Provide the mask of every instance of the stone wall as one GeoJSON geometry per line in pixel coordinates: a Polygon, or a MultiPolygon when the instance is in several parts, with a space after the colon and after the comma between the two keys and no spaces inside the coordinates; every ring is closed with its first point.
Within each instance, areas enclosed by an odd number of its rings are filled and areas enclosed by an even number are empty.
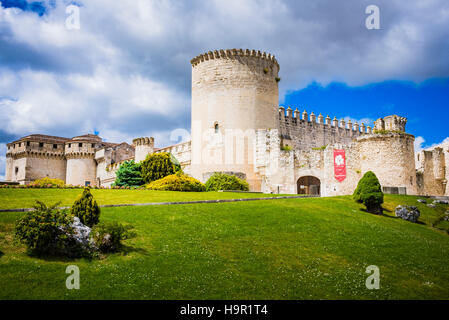
{"type": "Polygon", "coordinates": [[[418,189],[418,193],[422,195],[429,195],[440,196],[444,195],[449,196],[449,188],[448,184],[449,178],[449,143],[444,143],[422,151],[416,154],[418,189]]]}
{"type": "Polygon", "coordinates": [[[363,124],[353,123],[349,120],[347,124],[342,118],[339,122],[335,117],[331,122],[329,115],[325,118],[320,114],[317,118],[313,112],[309,115],[305,110],[302,114],[297,110],[293,111],[290,107],[285,111],[283,107],[279,107],[279,127],[282,140],[281,145],[290,145],[296,150],[308,150],[338,143],[343,144],[349,144],[353,139],[371,132],[371,128],[367,127],[363,124]]]}

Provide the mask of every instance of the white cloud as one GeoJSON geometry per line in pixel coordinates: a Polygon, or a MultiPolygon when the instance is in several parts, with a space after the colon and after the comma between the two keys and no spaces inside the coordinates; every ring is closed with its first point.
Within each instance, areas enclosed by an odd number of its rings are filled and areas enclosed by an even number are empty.
{"type": "Polygon", "coordinates": [[[424,146],[425,140],[422,136],[417,136],[416,138],[415,136],[414,147],[415,153],[417,153],[424,149],[423,144],[424,146]]]}
{"type": "MultiPolygon", "coordinates": [[[[367,30],[364,25],[366,1],[335,2],[320,0],[312,1],[263,0],[203,1],[154,1],[140,0],[126,1],[90,0],[80,1],[80,30],[66,30],[65,25],[65,6],[60,1],[42,17],[34,13],[0,7],[0,61],[0,133],[14,136],[37,133],[71,136],[97,130],[110,141],[131,140],[135,136],[153,135],[159,139],[156,144],[169,143],[168,134],[175,128],[189,128],[190,106],[190,59],[205,51],[224,48],[245,48],[263,50],[275,54],[281,66],[280,98],[288,90],[300,89],[313,80],[325,85],[331,81],[343,81],[350,85],[359,85],[389,79],[399,79],[419,81],[432,77],[449,76],[449,61],[445,55],[449,33],[449,3],[442,0],[408,3],[401,1],[377,1],[381,11],[381,30],[367,30]]],[[[373,119],[351,119],[368,125],[373,119]]]]}
{"type": "Polygon", "coordinates": [[[4,181],[5,179],[6,157],[6,153],[7,149],[6,144],[0,144],[0,181],[4,181]]]}

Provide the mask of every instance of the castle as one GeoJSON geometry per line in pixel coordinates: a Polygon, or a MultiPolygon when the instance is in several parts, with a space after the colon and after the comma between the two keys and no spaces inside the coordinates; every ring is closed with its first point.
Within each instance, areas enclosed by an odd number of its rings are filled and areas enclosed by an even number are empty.
{"type": "Polygon", "coordinates": [[[406,119],[395,115],[377,119],[374,128],[360,124],[329,117],[278,106],[279,64],[273,55],[254,50],[230,49],[210,51],[191,60],[192,74],[191,141],[162,148],[154,148],[154,138],[134,138],[132,145],[125,143],[109,143],[94,135],[86,135],[68,138],[39,135],[29,135],[7,145],[6,180],[26,184],[43,177],[59,178],[72,185],[110,186],[115,181],[115,173],[123,161],[129,160],[142,161],[150,153],[169,152],[176,157],[185,172],[204,182],[215,172],[223,172],[236,175],[247,180],[251,190],[268,193],[311,194],[326,196],[351,194],[364,173],[370,170],[376,174],[385,192],[390,193],[429,195],[449,195],[449,145],[443,145],[414,154],[414,136],[405,132],[406,119]]]}

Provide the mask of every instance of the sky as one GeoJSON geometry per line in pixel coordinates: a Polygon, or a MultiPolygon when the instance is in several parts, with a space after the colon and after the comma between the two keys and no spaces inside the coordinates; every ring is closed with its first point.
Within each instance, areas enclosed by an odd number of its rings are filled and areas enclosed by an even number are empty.
{"type": "Polygon", "coordinates": [[[407,131],[415,135],[417,149],[441,142],[448,136],[447,123],[449,118],[449,3],[444,0],[411,1],[393,0],[300,1],[296,0],[201,0],[136,0],[124,1],[97,0],[57,1],[0,0],[0,180],[4,179],[6,143],[29,134],[37,133],[69,137],[96,132],[107,141],[131,142],[134,137],[153,136],[157,147],[162,147],[179,141],[170,141],[170,133],[177,129],[190,129],[191,69],[190,60],[199,54],[210,50],[231,48],[256,49],[274,54],[280,65],[280,105],[353,120],[370,124],[379,117],[395,114],[408,118],[407,131]],[[365,22],[369,15],[364,10],[374,3],[379,9],[380,29],[367,29],[365,22]],[[73,21],[73,11],[67,10],[70,5],[79,8],[79,28],[68,27],[67,20],[73,21]]]}

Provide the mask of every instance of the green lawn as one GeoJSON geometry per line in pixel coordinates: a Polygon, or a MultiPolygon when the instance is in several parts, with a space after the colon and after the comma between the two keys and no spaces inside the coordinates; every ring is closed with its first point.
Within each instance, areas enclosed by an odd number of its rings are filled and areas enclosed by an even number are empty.
{"type": "MultiPolygon", "coordinates": [[[[113,189],[92,189],[91,191],[97,201],[100,205],[115,204],[123,204],[161,202],[180,201],[188,201],[226,199],[271,197],[282,196],[274,194],[250,193],[216,192],[184,192],[164,191],[113,189]]],[[[36,199],[48,203],[61,202],[61,206],[71,206],[78,196],[82,193],[83,189],[0,189],[0,209],[7,209],[30,208],[34,204],[36,199]]]]}
{"type": "MultiPolygon", "coordinates": [[[[0,213],[0,299],[275,299],[449,299],[449,236],[446,231],[432,228],[429,224],[448,207],[439,204],[435,210],[418,203],[415,197],[387,195],[384,207],[391,211],[399,203],[417,205],[422,213],[421,224],[415,224],[395,218],[393,211],[383,216],[376,216],[365,212],[348,197],[273,200],[231,203],[109,208],[103,208],[101,219],[131,224],[135,227],[136,237],[125,241],[126,248],[124,252],[110,255],[100,260],[70,260],[33,258],[26,255],[24,247],[13,243],[14,221],[25,213],[0,213]],[[73,263],[80,268],[81,290],[67,290],[65,268],[73,263]],[[365,286],[365,268],[370,265],[379,266],[381,279],[379,290],[368,290],[365,286]]],[[[445,229],[449,227],[445,221],[440,227],[445,229]]]]}

